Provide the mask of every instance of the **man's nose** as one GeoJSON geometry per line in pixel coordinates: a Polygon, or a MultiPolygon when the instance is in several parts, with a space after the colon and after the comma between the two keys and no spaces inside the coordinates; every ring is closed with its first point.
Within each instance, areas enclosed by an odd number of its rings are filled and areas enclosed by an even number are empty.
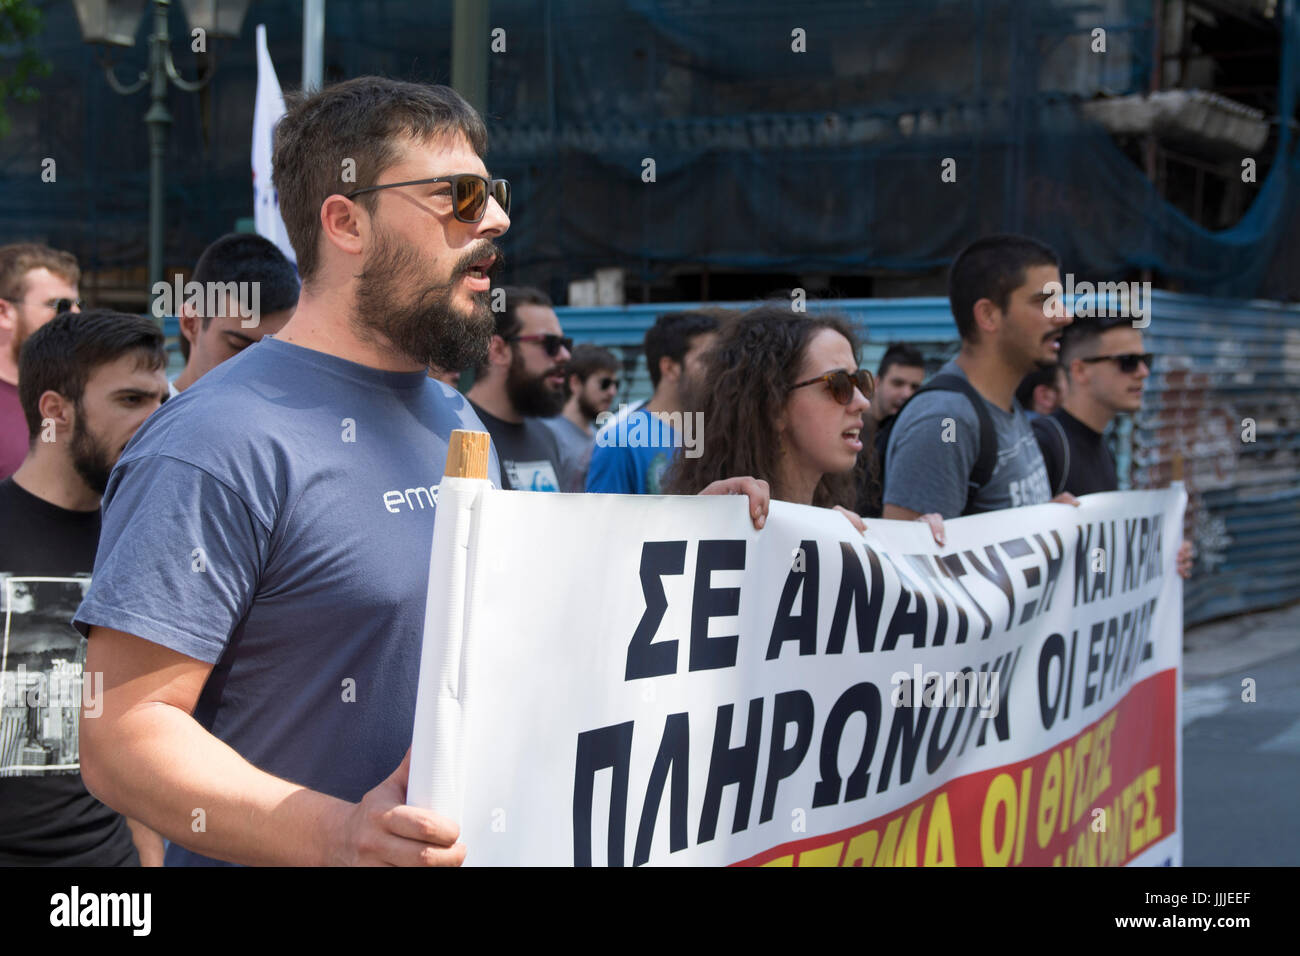
{"type": "Polygon", "coordinates": [[[487,206],[483,219],[479,222],[478,234],[485,237],[495,237],[503,234],[509,229],[511,220],[495,198],[490,196],[487,201],[487,206]]]}

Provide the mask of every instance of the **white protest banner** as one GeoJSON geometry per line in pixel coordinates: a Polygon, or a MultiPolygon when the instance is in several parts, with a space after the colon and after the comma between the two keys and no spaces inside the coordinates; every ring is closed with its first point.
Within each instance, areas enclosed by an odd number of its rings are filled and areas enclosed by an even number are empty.
{"type": "Polygon", "coordinates": [[[448,478],[440,495],[408,800],[457,818],[471,865],[1099,865],[1181,863],[1181,581],[1173,571],[1186,499],[1182,488],[1087,496],[1079,508],[1048,504],[951,520],[942,550],[921,523],[870,521],[864,537],[836,512],[776,502],[762,531],[753,531],[744,498],[529,494],[448,478]]]}

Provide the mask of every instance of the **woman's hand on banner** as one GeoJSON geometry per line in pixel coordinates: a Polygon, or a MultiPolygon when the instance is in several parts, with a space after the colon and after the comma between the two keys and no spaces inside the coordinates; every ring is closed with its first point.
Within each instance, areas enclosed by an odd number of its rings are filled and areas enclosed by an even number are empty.
{"type": "Polygon", "coordinates": [[[866,529],[866,525],[861,516],[839,505],[835,505],[833,510],[837,511],[848,519],[855,529],[860,533],[865,533],[866,529]]]}
{"type": "Polygon", "coordinates": [[[403,761],[390,777],[365,794],[359,804],[352,805],[342,828],[343,845],[339,849],[340,860],[344,865],[367,866],[458,866],[465,860],[466,845],[456,843],[460,826],[454,821],[427,809],[405,805],[411,755],[409,747],[403,761]]]}
{"type": "Polygon", "coordinates": [[[927,513],[921,515],[914,520],[926,523],[930,529],[934,540],[937,545],[942,546],[945,544],[945,537],[942,514],[937,513],[927,513]]]}
{"type": "Polygon", "coordinates": [[[728,495],[743,494],[748,497],[750,514],[756,530],[761,530],[765,523],[770,501],[770,487],[765,480],[747,476],[723,479],[713,482],[700,491],[699,495],[728,495]]]}
{"type": "Polygon", "coordinates": [[[1177,553],[1176,566],[1176,570],[1179,576],[1185,579],[1189,578],[1193,566],[1195,554],[1195,550],[1191,541],[1184,539],[1177,553]]]}
{"type": "Polygon", "coordinates": [[[1080,506],[1080,502],[1075,496],[1068,492],[1062,492],[1051,499],[1051,503],[1059,503],[1068,504],[1076,507],[1080,506]]]}
{"type": "MultiPolygon", "coordinates": [[[[929,526],[935,543],[941,546],[945,544],[943,521],[942,515],[938,513],[929,513],[919,516],[913,520],[925,523],[929,526]]],[[[865,533],[867,527],[863,518],[842,506],[836,505],[833,509],[846,517],[858,532],[865,533]]]]}

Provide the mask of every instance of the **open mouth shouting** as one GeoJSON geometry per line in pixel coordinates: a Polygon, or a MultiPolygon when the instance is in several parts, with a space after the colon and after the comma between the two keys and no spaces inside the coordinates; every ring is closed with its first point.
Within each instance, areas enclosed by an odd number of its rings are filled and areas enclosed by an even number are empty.
{"type": "Polygon", "coordinates": [[[861,432],[862,426],[860,422],[854,427],[847,429],[841,433],[842,437],[851,449],[856,453],[861,451],[863,447],[861,439],[861,432]]]}

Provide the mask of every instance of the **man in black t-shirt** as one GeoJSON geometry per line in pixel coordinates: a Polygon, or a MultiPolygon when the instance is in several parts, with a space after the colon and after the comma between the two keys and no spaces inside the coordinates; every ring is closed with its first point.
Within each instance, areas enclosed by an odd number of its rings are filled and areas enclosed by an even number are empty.
{"type": "MultiPolygon", "coordinates": [[[[1061,406],[1053,414],[1035,419],[1031,424],[1043,456],[1054,495],[1066,490],[1077,497],[1119,489],[1115,459],[1102,434],[1119,413],[1134,413],[1140,408],[1145,382],[1151,372],[1152,355],[1143,351],[1143,334],[1133,327],[1130,320],[1078,318],[1065,330],[1060,347],[1060,361],[1067,383],[1061,406]]],[[[1184,541],[1178,553],[1177,568],[1182,577],[1189,577],[1193,556],[1190,542],[1184,541]]]]}
{"type": "Polygon", "coordinates": [[[164,339],[156,324],[139,316],[95,310],[79,314],[64,312],[33,334],[21,350],[19,396],[31,437],[28,454],[14,475],[0,483],[0,617],[5,623],[0,680],[0,865],[124,866],[162,864],[162,842],[156,833],[120,815],[88,793],[79,770],[79,721],[82,711],[91,720],[103,705],[103,675],[82,674],[86,641],[70,624],[90,581],[100,532],[100,500],[113,465],[140,424],[167,396],[164,339]]]}
{"type": "Polygon", "coordinates": [[[559,491],[569,486],[567,480],[570,469],[578,465],[565,459],[554,433],[542,420],[558,414],[566,399],[564,388],[572,340],[565,338],[549,298],[538,289],[503,287],[505,309],[494,312],[495,326],[486,363],[476,371],[476,382],[466,395],[490,434],[501,465],[501,488],[520,490],[559,491]]]}

